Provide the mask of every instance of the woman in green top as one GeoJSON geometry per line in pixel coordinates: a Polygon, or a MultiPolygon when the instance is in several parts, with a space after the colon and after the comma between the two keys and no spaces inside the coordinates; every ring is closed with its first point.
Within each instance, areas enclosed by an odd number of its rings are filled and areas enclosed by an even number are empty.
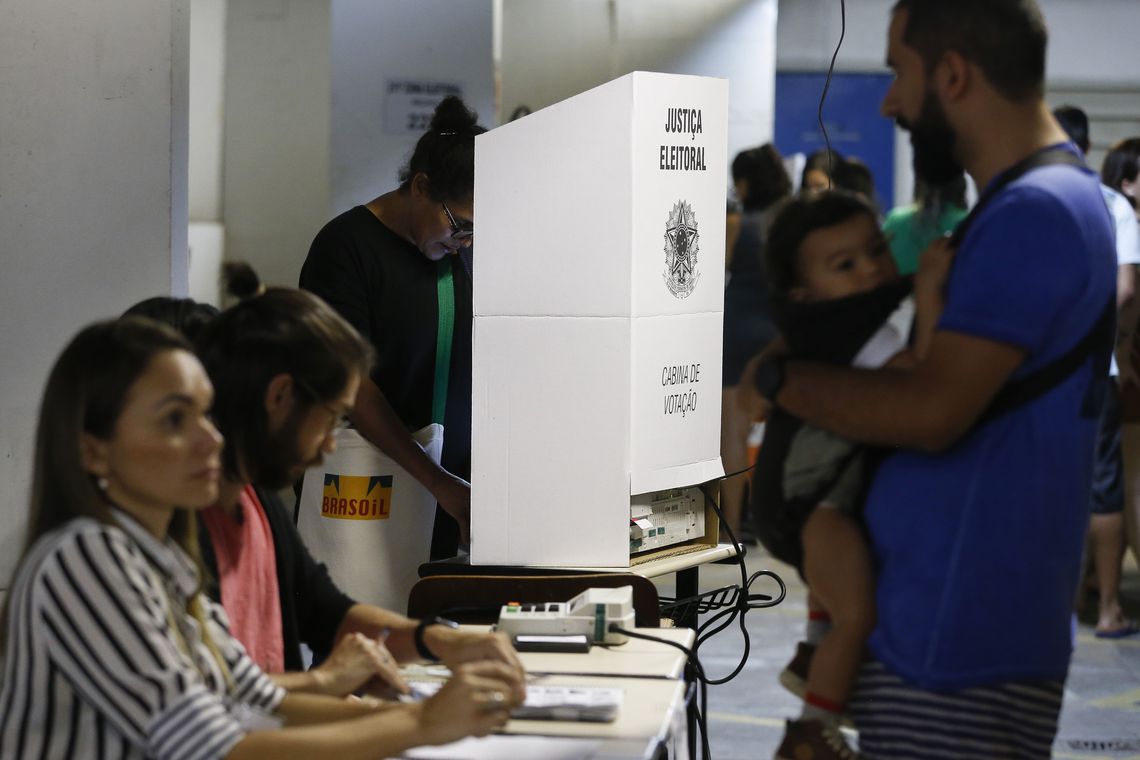
{"type": "Polygon", "coordinates": [[[930,243],[952,231],[967,216],[966,183],[964,174],[949,182],[941,185],[930,185],[920,179],[916,179],[915,191],[916,203],[896,208],[888,214],[883,224],[883,229],[890,241],[890,247],[900,275],[912,274],[917,271],[919,257],[930,243]]]}

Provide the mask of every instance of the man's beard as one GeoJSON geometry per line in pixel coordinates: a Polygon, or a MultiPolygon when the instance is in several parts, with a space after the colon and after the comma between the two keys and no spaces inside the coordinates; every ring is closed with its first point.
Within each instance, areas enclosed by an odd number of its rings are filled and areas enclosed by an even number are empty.
{"type": "Polygon", "coordinates": [[[319,454],[311,461],[305,462],[298,446],[298,433],[305,416],[295,411],[277,432],[267,432],[260,450],[253,453],[256,463],[253,481],[256,486],[276,490],[289,487],[303,475],[303,470],[320,463],[321,459],[319,454]]]}
{"type": "Polygon", "coordinates": [[[955,156],[956,136],[946,117],[945,113],[933,93],[927,92],[919,117],[911,124],[901,117],[897,119],[899,126],[908,131],[913,149],[913,165],[916,177],[931,185],[942,185],[960,177],[964,169],[955,156]]]}

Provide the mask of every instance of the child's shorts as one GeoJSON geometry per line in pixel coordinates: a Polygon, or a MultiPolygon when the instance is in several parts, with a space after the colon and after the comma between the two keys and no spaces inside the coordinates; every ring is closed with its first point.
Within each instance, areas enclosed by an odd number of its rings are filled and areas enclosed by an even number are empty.
{"type": "Polygon", "coordinates": [[[784,466],[783,481],[784,499],[790,502],[804,500],[837,508],[842,512],[856,517],[860,516],[865,484],[866,459],[864,447],[809,425],[803,425],[792,440],[784,466]]]}

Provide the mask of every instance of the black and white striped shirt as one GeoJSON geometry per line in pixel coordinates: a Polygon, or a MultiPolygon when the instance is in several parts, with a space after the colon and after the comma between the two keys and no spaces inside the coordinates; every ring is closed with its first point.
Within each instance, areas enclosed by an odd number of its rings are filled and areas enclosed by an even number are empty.
{"type": "Polygon", "coordinates": [[[273,711],[285,695],[249,659],[241,645],[230,635],[222,607],[203,599],[212,638],[233,675],[230,685],[202,640],[200,625],[185,611],[187,598],[198,585],[195,566],[170,538],[161,543],[127,515],[116,511],[116,526],[83,517],[39,539],[23,562],[11,592],[0,698],[0,758],[7,760],[71,758],[157,758],[163,760],[206,760],[224,757],[246,732],[235,716],[235,704],[273,711]],[[173,620],[182,635],[170,629],[173,620]]]}

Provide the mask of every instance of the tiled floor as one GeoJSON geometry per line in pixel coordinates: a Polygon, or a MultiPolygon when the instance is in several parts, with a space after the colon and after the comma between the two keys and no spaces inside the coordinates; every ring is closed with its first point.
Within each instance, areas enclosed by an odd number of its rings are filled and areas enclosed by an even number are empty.
{"type": "MultiPolygon", "coordinates": [[[[751,612],[746,618],[752,649],[744,670],[730,683],[710,688],[708,719],[714,760],[753,760],[772,757],[783,733],[783,719],[798,715],[799,702],[776,683],[777,672],[785,665],[802,633],[805,611],[804,590],[795,572],[754,550],[746,563],[750,573],[760,569],[774,569],[788,584],[787,599],[776,608],[751,612]]],[[[1088,620],[1079,625],[1077,647],[1067,684],[1059,732],[1052,756],[1061,760],[1140,760],[1140,635],[1112,642],[1095,638],[1088,620]]],[[[710,678],[726,675],[740,660],[744,643],[738,626],[732,626],[701,646],[701,661],[710,678]]],[[[1140,574],[1130,555],[1125,572],[1122,597],[1133,619],[1140,617],[1140,574]]],[[[737,566],[714,565],[701,568],[701,590],[707,590],[740,581],[737,566]]],[[[760,583],[752,587],[755,594],[774,588],[760,583]]],[[[672,596],[672,588],[662,583],[661,592],[672,596]]]]}

